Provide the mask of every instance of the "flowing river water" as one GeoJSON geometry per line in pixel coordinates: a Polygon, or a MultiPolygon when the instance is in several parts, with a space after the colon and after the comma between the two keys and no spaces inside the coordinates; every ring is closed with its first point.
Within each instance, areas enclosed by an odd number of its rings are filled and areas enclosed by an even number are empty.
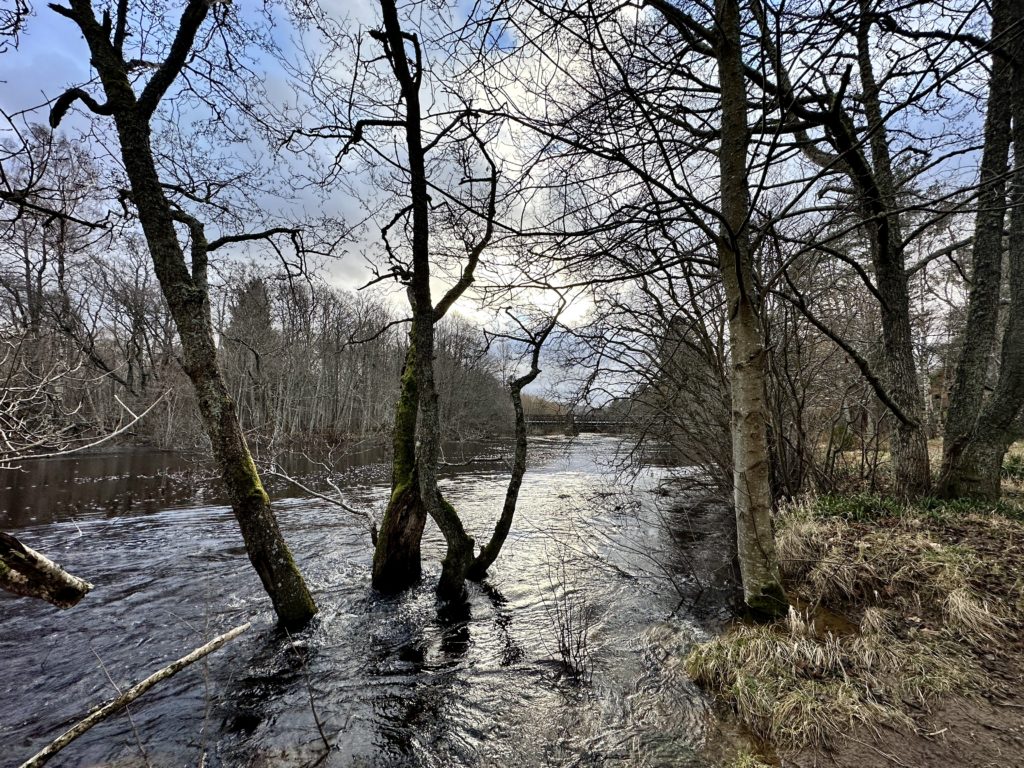
{"type": "MultiPolygon", "coordinates": [[[[103,723],[64,750],[52,764],[70,766],[711,766],[742,739],[714,716],[709,700],[689,681],[680,663],[692,644],[707,636],[707,614],[699,621],[690,608],[705,588],[695,561],[712,573],[728,560],[727,534],[714,528],[696,533],[694,519],[665,488],[673,470],[654,467],[626,479],[616,468],[625,445],[618,437],[536,438],[512,534],[484,585],[471,585],[465,614],[441,617],[433,592],[443,542],[428,523],[422,585],[398,597],[382,598],[369,587],[371,548],[363,521],[331,504],[281,488],[273,495],[282,528],[321,608],[314,625],[291,637],[277,629],[229,510],[177,454],[136,451],[45,461],[0,476],[0,525],[97,586],[80,605],[67,611],[0,593],[0,765],[17,765],[96,705],[129,685],[230,627],[251,620],[254,627],[221,650],[149,692],[124,713],[103,723]]],[[[447,471],[441,486],[479,542],[489,534],[501,506],[508,475],[500,462],[481,462],[447,471]]],[[[379,511],[387,493],[387,465],[373,452],[348,461],[334,476],[349,502],[379,511]]]]}

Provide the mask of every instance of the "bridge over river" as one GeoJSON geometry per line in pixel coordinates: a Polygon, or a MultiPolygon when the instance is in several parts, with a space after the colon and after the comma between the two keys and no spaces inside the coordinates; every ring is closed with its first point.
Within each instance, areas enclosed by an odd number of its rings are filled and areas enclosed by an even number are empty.
{"type": "Polygon", "coordinates": [[[535,434],[550,434],[554,433],[575,435],[582,433],[597,433],[618,434],[629,430],[629,422],[623,419],[617,419],[600,416],[584,417],[569,415],[532,415],[527,414],[526,419],[528,431],[535,434]]]}

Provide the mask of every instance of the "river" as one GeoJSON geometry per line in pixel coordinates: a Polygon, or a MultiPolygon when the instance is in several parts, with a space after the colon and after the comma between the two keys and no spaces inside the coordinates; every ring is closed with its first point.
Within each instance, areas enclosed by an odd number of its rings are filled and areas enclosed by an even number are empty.
{"type": "MultiPolygon", "coordinates": [[[[369,586],[371,547],[361,520],[325,502],[276,488],[275,505],[283,530],[321,608],[311,627],[291,637],[275,628],[268,601],[248,563],[232,514],[186,458],[170,453],[130,451],[40,462],[0,476],[0,525],[97,586],[81,604],[67,611],[0,593],[0,732],[6,752],[0,763],[16,765],[115,692],[231,627],[250,620],[254,627],[223,649],[151,691],[125,714],[103,723],[67,748],[52,764],[67,766],[649,766],[710,766],[740,738],[716,718],[709,701],[688,679],[679,662],[693,643],[707,636],[707,611],[699,621],[690,606],[706,585],[695,574],[694,559],[715,570],[726,557],[725,534],[702,529],[665,489],[673,470],[658,466],[626,477],[619,469],[624,444],[620,437],[535,438],[514,528],[486,583],[469,587],[468,616],[440,618],[432,589],[440,567],[441,537],[430,523],[424,544],[423,585],[395,598],[380,598],[369,586]],[[698,541],[689,554],[679,541],[698,541]]],[[[441,486],[479,542],[489,533],[501,505],[508,476],[500,462],[481,462],[447,471],[441,486]]],[[[380,511],[386,492],[387,467],[377,453],[348,458],[335,477],[348,502],[380,511]]]]}

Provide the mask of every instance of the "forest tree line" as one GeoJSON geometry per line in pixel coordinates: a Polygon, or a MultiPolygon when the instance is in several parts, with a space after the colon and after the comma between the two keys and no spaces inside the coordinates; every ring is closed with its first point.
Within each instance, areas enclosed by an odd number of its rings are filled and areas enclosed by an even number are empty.
{"type": "MultiPolygon", "coordinates": [[[[115,397],[139,412],[162,398],[157,407],[122,439],[165,448],[194,448],[205,442],[192,394],[178,363],[181,353],[176,331],[144,245],[133,232],[98,235],[83,223],[25,210],[10,224],[0,248],[0,325],[4,330],[3,376],[8,387],[27,386],[57,376],[49,390],[50,403],[34,405],[63,437],[91,438],[111,429],[123,415],[115,397]]],[[[269,265],[238,260],[221,264],[210,297],[221,368],[248,437],[266,447],[309,446],[384,436],[390,431],[397,394],[393,385],[400,373],[407,348],[398,313],[385,298],[339,289],[312,275],[287,276],[269,265]]],[[[452,439],[477,438],[511,432],[511,403],[501,377],[501,360],[475,326],[455,316],[439,327],[437,354],[443,392],[443,422],[452,439]]],[[[91,162],[66,141],[54,140],[46,128],[36,127],[35,169],[43,183],[60,193],[61,212],[84,219],[94,213],[91,162]]]]}

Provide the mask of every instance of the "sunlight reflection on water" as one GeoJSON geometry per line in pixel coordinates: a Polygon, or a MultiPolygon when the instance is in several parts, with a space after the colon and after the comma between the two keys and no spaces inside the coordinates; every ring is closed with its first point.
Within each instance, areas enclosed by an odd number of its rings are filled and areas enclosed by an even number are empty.
{"type": "MultiPolygon", "coordinates": [[[[227,627],[252,619],[255,628],[217,654],[152,691],[131,710],[135,728],[151,765],[198,765],[203,753],[209,766],[302,766],[321,758],[323,744],[310,708],[310,693],[333,749],[323,765],[456,766],[706,765],[699,748],[724,737],[705,700],[681,671],[680,659],[703,630],[685,616],[672,615],[681,600],[666,573],[685,587],[688,576],[673,563],[671,536],[664,530],[656,487],[669,470],[649,469],[630,487],[613,469],[619,438],[545,439],[534,445],[515,526],[485,585],[471,585],[467,621],[441,621],[433,593],[442,541],[431,524],[424,543],[425,578],[422,585],[399,597],[381,598],[369,588],[370,545],[359,521],[316,499],[288,498],[275,502],[281,524],[322,610],[314,626],[291,638],[277,631],[227,508],[194,502],[165,509],[155,500],[144,515],[91,514],[79,498],[74,521],[55,514],[20,519],[19,536],[98,586],[77,609],[61,613],[43,604],[2,596],[0,730],[11,754],[24,758],[113,692],[96,656],[120,685],[140,678],[227,627]],[[559,622],[585,631],[589,685],[576,684],[560,662],[559,622]]],[[[441,486],[479,541],[488,534],[503,500],[507,476],[491,464],[470,467],[445,478],[441,486]]],[[[59,765],[137,765],[142,761],[130,723],[123,715],[99,726],[62,753],[59,765]]],[[[380,506],[387,492],[379,464],[354,466],[344,477],[349,503],[380,506]]]]}

